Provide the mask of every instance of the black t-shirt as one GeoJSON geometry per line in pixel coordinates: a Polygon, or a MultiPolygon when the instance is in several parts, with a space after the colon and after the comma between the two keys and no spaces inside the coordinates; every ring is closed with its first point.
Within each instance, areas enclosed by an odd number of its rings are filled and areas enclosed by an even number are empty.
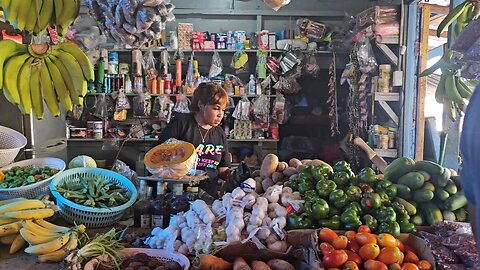
{"type": "Polygon", "coordinates": [[[226,158],[228,151],[228,146],[226,137],[223,130],[220,126],[214,127],[207,131],[199,126],[193,114],[177,114],[170,122],[162,133],[159,140],[161,144],[168,139],[173,138],[191,143],[195,146],[198,159],[197,169],[206,171],[210,179],[201,182],[199,187],[211,195],[216,197],[218,175],[218,167],[229,167],[230,163],[226,158]],[[204,136],[205,142],[202,141],[204,136]]]}

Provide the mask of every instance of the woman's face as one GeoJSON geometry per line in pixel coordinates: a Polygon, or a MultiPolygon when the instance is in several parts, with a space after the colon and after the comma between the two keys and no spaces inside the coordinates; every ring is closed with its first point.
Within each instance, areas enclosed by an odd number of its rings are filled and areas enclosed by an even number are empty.
{"type": "Polygon", "coordinates": [[[212,104],[214,105],[209,105],[203,106],[202,113],[203,119],[205,123],[213,127],[219,126],[223,118],[225,109],[226,109],[226,105],[224,104],[212,104]]]}

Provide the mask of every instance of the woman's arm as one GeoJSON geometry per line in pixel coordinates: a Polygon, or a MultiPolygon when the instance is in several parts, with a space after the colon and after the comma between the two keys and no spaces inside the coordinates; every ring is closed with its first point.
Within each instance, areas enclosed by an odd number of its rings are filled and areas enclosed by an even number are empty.
{"type": "Polygon", "coordinates": [[[218,170],[219,174],[219,178],[223,180],[229,180],[231,177],[233,171],[228,167],[219,167],[218,170]]]}

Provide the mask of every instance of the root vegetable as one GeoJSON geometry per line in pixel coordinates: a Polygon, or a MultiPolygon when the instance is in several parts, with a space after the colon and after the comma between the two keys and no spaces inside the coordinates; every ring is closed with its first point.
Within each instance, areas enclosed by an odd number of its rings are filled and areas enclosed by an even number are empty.
{"type": "Polygon", "coordinates": [[[269,245],[267,245],[268,249],[270,249],[277,252],[286,252],[286,251],[288,248],[288,243],[287,245],[286,241],[277,241],[275,242],[274,242],[269,245]]]}
{"type": "Polygon", "coordinates": [[[272,219],[272,220],[276,218],[276,216],[275,211],[269,211],[268,213],[268,217],[272,219]]]}
{"type": "Polygon", "coordinates": [[[239,257],[235,259],[233,265],[233,270],[252,270],[248,265],[244,259],[240,257],[239,257]]]}
{"type": "Polygon", "coordinates": [[[238,200],[242,200],[245,195],[246,197],[246,193],[239,187],[235,188],[232,192],[232,198],[238,200]]]}
{"type": "Polygon", "coordinates": [[[275,211],[275,210],[279,205],[279,203],[275,202],[270,203],[268,205],[268,209],[267,209],[269,212],[274,211],[275,211]]]}
{"type": "Polygon", "coordinates": [[[265,217],[262,221],[262,226],[269,226],[271,224],[272,220],[271,218],[267,216],[268,217],[265,217]]]}
{"type": "Polygon", "coordinates": [[[287,177],[290,177],[297,174],[297,169],[294,167],[290,167],[286,168],[282,173],[287,177]]]}
{"type": "Polygon", "coordinates": [[[278,172],[282,172],[284,170],[289,167],[288,163],[284,162],[279,162],[278,167],[277,165],[277,170],[278,172]]]}
{"type": "Polygon", "coordinates": [[[266,227],[261,227],[258,232],[257,234],[259,239],[262,240],[266,240],[271,233],[271,232],[270,228],[266,227]]]}
{"type": "Polygon", "coordinates": [[[258,194],[260,194],[264,193],[264,191],[262,185],[262,180],[259,176],[258,178],[255,178],[256,188],[255,192],[258,194]]]}
{"type": "Polygon", "coordinates": [[[272,270],[265,262],[259,261],[252,261],[251,265],[252,269],[253,270],[272,270]]]}
{"type": "Polygon", "coordinates": [[[270,225],[271,229],[272,228],[276,225],[274,224],[278,224],[279,228],[283,230],[286,226],[286,217],[282,216],[279,216],[279,217],[272,219],[272,221],[270,225]]]}
{"type": "Polygon", "coordinates": [[[276,171],[279,161],[277,156],[273,154],[268,154],[264,159],[261,166],[260,171],[260,176],[261,176],[265,178],[267,177],[271,177],[274,172],[276,171]]]}
{"type": "Polygon", "coordinates": [[[270,178],[265,178],[262,182],[262,188],[265,192],[267,191],[269,187],[273,186],[274,184],[273,180],[270,178]]]}
{"type": "Polygon", "coordinates": [[[305,159],[301,160],[302,165],[308,166],[312,161],[311,159],[305,159]]]}
{"type": "Polygon", "coordinates": [[[282,192],[282,187],[277,185],[273,185],[266,190],[264,196],[270,203],[274,202],[276,203],[279,201],[281,192],[282,192]]]}
{"type": "Polygon", "coordinates": [[[294,266],[286,261],[285,260],[277,259],[272,259],[267,262],[268,266],[271,267],[272,270],[295,270],[294,266]]]}
{"type": "Polygon", "coordinates": [[[293,189],[289,187],[283,187],[282,191],[282,195],[286,193],[292,194],[293,193],[293,189]]]}
{"type": "Polygon", "coordinates": [[[294,201],[295,200],[301,200],[301,196],[300,192],[297,191],[292,193],[294,201]]]}
{"type": "Polygon", "coordinates": [[[251,209],[254,204],[255,204],[256,200],[256,194],[254,193],[249,193],[243,197],[242,201],[244,204],[246,209],[251,209]]]}
{"type": "Polygon", "coordinates": [[[303,165],[299,165],[297,168],[297,172],[299,173],[302,172],[306,167],[307,169],[307,166],[302,164],[303,165]]]}
{"type": "Polygon", "coordinates": [[[296,168],[303,163],[298,159],[294,158],[292,158],[291,160],[290,158],[289,165],[291,167],[292,167],[296,168]]]}
{"type": "Polygon", "coordinates": [[[283,181],[284,176],[283,173],[278,172],[274,172],[272,175],[272,181],[275,183],[282,181],[283,181]]]}
{"type": "Polygon", "coordinates": [[[274,210],[277,217],[286,217],[288,214],[288,212],[286,208],[280,205],[279,205],[274,209],[276,210],[274,210]]]}
{"type": "Polygon", "coordinates": [[[267,237],[268,238],[264,241],[268,244],[266,245],[270,245],[274,243],[275,242],[279,241],[279,239],[277,235],[278,234],[272,233],[267,237]]]}
{"type": "Polygon", "coordinates": [[[252,172],[251,177],[254,178],[261,176],[260,175],[260,170],[256,170],[252,172]]]}

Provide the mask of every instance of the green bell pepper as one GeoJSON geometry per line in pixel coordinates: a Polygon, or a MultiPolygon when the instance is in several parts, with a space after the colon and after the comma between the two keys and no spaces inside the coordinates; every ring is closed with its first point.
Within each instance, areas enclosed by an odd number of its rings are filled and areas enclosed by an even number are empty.
{"type": "Polygon", "coordinates": [[[385,191],[389,197],[396,197],[398,192],[397,191],[397,186],[394,184],[391,185],[387,187],[386,187],[385,191]]]}
{"type": "Polygon", "coordinates": [[[303,169],[303,170],[299,172],[298,177],[301,178],[307,179],[309,180],[313,178],[312,175],[312,170],[313,166],[308,166],[303,169]]]}
{"type": "Polygon", "coordinates": [[[334,172],[347,172],[351,171],[351,168],[349,163],[345,161],[339,161],[335,163],[333,167],[334,172]]]}
{"type": "Polygon", "coordinates": [[[378,227],[378,223],[376,219],[371,215],[369,214],[365,215],[362,218],[363,223],[369,227],[372,231],[375,231],[378,227]]]}
{"type": "Polygon", "coordinates": [[[345,224],[344,225],[344,226],[346,230],[357,230],[362,224],[363,223],[359,220],[355,220],[353,223],[345,224]]]}
{"type": "Polygon", "coordinates": [[[362,190],[357,186],[351,186],[346,190],[346,194],[347,196],[349,201],[360,201],[362,197],[362,190]]]}
{"type": "Polygon", "coordinates": [[[389,222],[381,222],[378,227],[379,234],[380,233],[388,233],[392,235],[397,238],[400,236],[400,225],[395,221],[391,221],[389,222]]]}
{"type": "Polygon", "coordinates": [[[314,186],[310,181],[303,178],[300,178],[298,181],[298,191],[302,194],[310,190],[314,190],[315,187],[314,186]]]}
{"type": "Polygon", "coordinates": [[[367,167],[363,169],[357,174],[358,181],[361,183],[375,183],[377,180],[377,176],[375,172],[372,168],[367,167]]]}
{"type": "Polygon", "coordinates": [[[400,222],[404,221],[408,221],[410,218],[410,216],[404,206],[398,202],[393,202],[391,206],[395,211],[396,213],[396,220],[400,222]]]}
{"type": "Polygon", "coordinates": [[[359,183],[358,186],[362,191],[364,193],[374,193],[374,189],[369,184],[365,183],[359,183]]]}
{"type": "Polygon", "coordinates": [[[347,196],[344,192],[343,190],[338,189],[333,191],[329,194],[329,202],[338,209],[343,209],[348,202],[348,200],[347,196]]]}
{"type": "Polygon", "coordinates": [[[298,189],[298,180],[299,179],[296,178],[292,179],[288,181],[287,180],[287,185],[285,186],[292,188],[293,191],[297,191],[298,189]]]}
{"type": "Polygon", "coordinates": [[[360,219],[355,210],[351,209],[346,209],[341,215],[341,220],[344,224],[348,224],[355,223],[360,220],[360,219]]]}
{"type": "Polygon", "coordinates": [[[347,207],[343,210],[345,211],[350,209],[354,210],[357,214],[358,215],[360,216],[362,214],[362,210],[361,205],[357,202],[351,202],[351,203],[347,205],[347,207]]]}
{"type": "Polygon", "coordinates": [[[305,205],[305,210],[306,212],[312,220],[317,220],[317,221],[321,219],[327,218],[329,213],[329,207],[328,203],[324,200],[323,199],[319,199],[319,201],[315,202],[307,202],[305,205]]]}
{"type": "Polygon", "coordinates": [[[383,207],[375,211],[376,216],[375,216],[379,223],[380,222],[389,222],[396,221],[396,217],[397,218],[395,210],[394,211],[393,207],[383,207]]]}
{"type": "Polygon", "coordinates": [[[391,201],[391,200],[387,193],[383,191],[381,192],[376,193],[380,196],[381,200],[381,204],[385,206],[386,206],[390,205],[391,201]]]}
{"type": "Polygon", "coordinates": [[[329,179],[331,175],[330,167],[324,164],[320,164],[322,165],[313,166],[311,169],[311,173],[313,178],[318,181],[321,180],[325,179],[329,179]]]}
{"type": "Polygon", "coordinates": [[[378,183],[377,183],[375,188],[376,192],[378,192],[385,191],[387,187],[392,185],[392,182],[388,180],[380,180],[382,181],[378,181],[378,183]]]}
{"type": "Polygon", "coordinates": [[[296,215],[298,214],[288,215],[287,218],[287,228],[288,230],[301,229],[307,229],[312,228],[312,221],[307,217],[306,213],[302,213],[304,214],[296,215]]]}
{"type": "Polygon", "coordinates": [[[400,229],[401,233],[414,233],[416,232],[415,225],[407,220],[403,220],[398,222],[400,226],[400,229]]]}
{"type": "Polygon", "coordinates": [[[364,194],[363,197],[361,201],[361,205],[364,210],[368,210],[375,209],[379,208],[381,205],[381,198],[379,194],[375,193],[370,193],[368,194],[364,194]]]}
{"type": "Polygon", "coordinates": [[[322,227],[331,228],[329,229],[338,230],[341,228],[341,220],[340,216],[336,215],[335,215],[327,219],[323,219],[318,222],[318,224],[322,227]]]}
{"type": "Polygon", "coordinates": [[[337,186],[337,185],[334,181],[330,180],[321,180],[319,181],[318,181],[315,187],[320,197],[325,199],[328,198],[329,194],[335,190],[336,190],[337,186]]]}
{"type": "Polygon", "coordinates": [[[331,217],[336,215],[340,215],[341,213],[341,211],[336,208],[331,206],[331,204],[329,205],[330,207],[329,216],[331,217]]]}
{"type": "Polygon", "coordinates": [[[350,177],[348,173],[346,172],[335,172],[333,176],[333,180],[337,185],[338,187],[342,187],[347,185],[350,179],[350,177]]]}
{"type": "Polygon", "coordinates": [[[313,190],[309,190],[305,192],[304,193],[302,197],[305,198],[306,201],[315,200],[318,198],[320,198],[318,194],[315,189],[311,189],[313,190]]]}

